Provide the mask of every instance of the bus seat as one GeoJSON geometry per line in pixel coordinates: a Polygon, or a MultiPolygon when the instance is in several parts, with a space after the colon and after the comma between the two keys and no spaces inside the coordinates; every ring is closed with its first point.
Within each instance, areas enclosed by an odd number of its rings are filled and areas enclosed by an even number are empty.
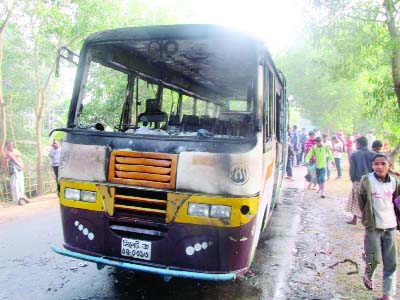
{"type": "Polygon", "coordinates": [[[215,130],[214,130],[216,134],[225,135],[230,135],[231,133],[231,129],[232,125],[230,120],[222,120],[218,119],[216,123],[215,130]]]}
{"type": "Polygon", "coordinates": [[[168,122],[168,126],[180,126],[181,124],[180,117],[179,115],[171,114],[168,122]]]}
{"type": "Polygon", "coordinates": [[[200,127],[207,130],[211,132],[213,131],[216,124],[217,119],[215,118],[211,118],[211,117],[207,115],[204,115],[200,117],[200,127]]]}
{"type": "Polygon", "coordinates": [[[151,123],[154,122],[165,122],[168,120],[168,116],[166,113],[161,111],[159,101],[156,99],[147,99],[146,102],[146,107],[145,112],[141,113],[138,117],[138,122],[141,122],[146,121],[151,123]]]}
{"type": "Polygon", "coordinates": [[[199,128],[200,130],[200,120],[199,116],[193,115],[184,115],[182,119],[182,131],[192,131],[190,132],[197,131],[199,128]]]}

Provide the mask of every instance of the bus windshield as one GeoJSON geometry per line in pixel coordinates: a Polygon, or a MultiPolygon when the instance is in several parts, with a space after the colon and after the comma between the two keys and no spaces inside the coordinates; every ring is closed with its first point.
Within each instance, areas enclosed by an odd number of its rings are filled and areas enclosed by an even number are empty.
{"type": "Polygon", "coordinates": [[[223,40],[203,39],[192,40],[188,39],[170,39],[168,40],[136,40],[95,43],[87,45],[87,51],[83,51],[82,76],[73,124],[77,128],[92,128],[92,124],[101,124],[101,128],[108,132],[118,132],[126,134],[147,134],[171,137],[184,137],[243,138],[254,136],[256,127],[255,106],[255,89],[258,52],[249,46],[249,51],[242,44],[238,45],[223,40]]]}

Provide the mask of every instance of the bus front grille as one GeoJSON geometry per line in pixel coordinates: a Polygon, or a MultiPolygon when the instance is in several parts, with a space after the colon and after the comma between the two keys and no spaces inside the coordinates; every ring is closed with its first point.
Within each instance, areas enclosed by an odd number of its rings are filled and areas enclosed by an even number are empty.
{"type": "Polygon", "coordinates": [[[120,151],[112,151],[110,158],[109,181],[114,183],[162,189],[174,189],[176,181],[177,154],[150,153],[144,152],[120,151]]]}
{"type": "Polygon", "coordinates": [[[124,217],[133,217],[141,219],[156,219],[163,223],[165,222],[167,209],[167,193],[163,192],[143,190],[127,188],[116,188],[114,196],[114,204],[115,216],[124,217]]]}

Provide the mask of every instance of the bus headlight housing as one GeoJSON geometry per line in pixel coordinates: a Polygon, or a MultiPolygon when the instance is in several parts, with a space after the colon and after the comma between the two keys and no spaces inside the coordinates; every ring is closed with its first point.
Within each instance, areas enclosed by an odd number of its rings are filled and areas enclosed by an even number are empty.
{"type": "Polygon", "coordinates": [[[94,203],[96,202],[96,192],[92,191],[81,190],[81,201],[89,202],[94,203]]]}
{"type": "Polygon", "coordinates": [[[69,188],[65,188],[64,191],[64,197],[65,199],[79,201],[80,199],[80,190],[76,189],[69,188]]]}
{"type": "Polygon", "coordinates": [[[209,210],[210,208],[208,204],[194,203],[189,203],[188,208],[188,215],[203,217],[209,217],[209,210]]]}
{"type": "Polygon", "coordinates": [[[215,218],[229,219],[231,215],[231,208],[230,206],[220,205],[211,205],[210,210],[210,217],[215,218]]]}
{"type": "Polygon", "coordinates": [[[97,194],[95,191],[91,191],[75,189],[71,188],[65,188],[64,191],[64,198],[68,200],[81,201],[94,203],[96,202],[97,194]]]}
{"type": "Polygon", "coordinates": [[[191,202],[188,206],[188,215],[203,217],[219,218],[226,219],[230,219],[231,215],[231,208],[230,206],[220,205],[212,205],[199,203],[195,203],[191,202]]]}

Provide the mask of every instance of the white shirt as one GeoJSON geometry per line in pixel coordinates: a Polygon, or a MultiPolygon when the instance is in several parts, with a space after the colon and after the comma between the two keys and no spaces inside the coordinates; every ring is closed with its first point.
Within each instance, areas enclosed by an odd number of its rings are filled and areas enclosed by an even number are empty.
{"type": "Polygon", "coordinates": [[[366,136],[368,143],[368,149],[371,150],[372,148],[372,144],[375,139],[375,136],[371,134],[367,134],[366,136]]]}
{"type": "Polygon", "coordinates": [[[397,222],[392,199],[392,196],[396,188],[396,182],[394,178],[390,175],[390,182],[382,182],[376,179],[374,173],[369,173],[368,178],[371,184],[372,202],[372,206],[375,216],[376,228],[380,229],[384,229],[393,228],[397,226],[397,222]]]}
{"type": "Polygon", "coordinates": [[[322,142],[324,143],[322,144],[330,149],[332,149],[332,142],[328,140],[326,142],[322,142]]]}
{"type": "Polygon", "coordinates": [[[338,143],[333,143],[332,149],[332,153],[334,158],[342,158],[343,156],[343,145],[341,141],[336,142],[338,143]]]}

